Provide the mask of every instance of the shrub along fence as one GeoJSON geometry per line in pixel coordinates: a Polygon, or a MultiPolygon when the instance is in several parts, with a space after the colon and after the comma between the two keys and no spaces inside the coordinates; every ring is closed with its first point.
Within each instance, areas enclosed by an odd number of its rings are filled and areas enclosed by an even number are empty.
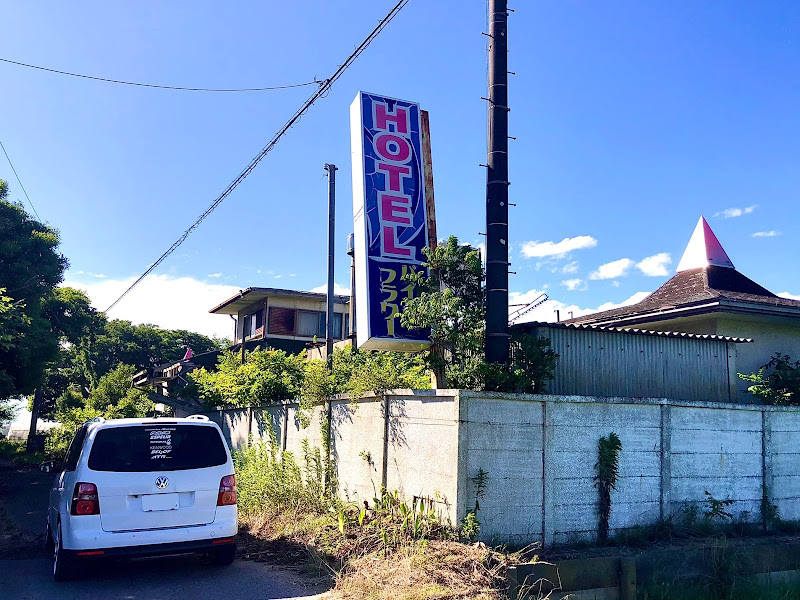
{"type": "Polygon", "coordinates": [[[639,526],[654,525],[671,517],[732,520],[769,525],[776,515],[785,520],[800,520],[800,409],[795,407],[758,406],[655,399],[509,394],[447,390],[397,391],[384,397],[366,397],[355,403],[340,397],[306,415],[292,402],[260,408],[214,411],[205,414],[220,424],[232,448],[241,448],[249,439],[268,440],[302,460],[303,440],[324,450],[325,416],[330,412],[330,449],[340,496],[360,504],[375,497],[382,487],[400,492],[407,500],[422,499],[455,524],[475,508],[479,472],[485,472],[477,516],[481,524],[481,539],[522,545],[540,540],[545,546],[597,539],[599,495],[596,486],[598,440],[614,431],[621,443],[616,484],[610,492],[611,510],[608,525],[611,536],[639,526]]]}

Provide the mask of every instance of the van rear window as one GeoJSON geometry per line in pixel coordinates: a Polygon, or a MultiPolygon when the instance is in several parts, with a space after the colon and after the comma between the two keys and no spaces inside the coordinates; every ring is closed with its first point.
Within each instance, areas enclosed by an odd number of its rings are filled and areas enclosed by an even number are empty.
{"type": "Polygon", "coordinates": [[[163,424],[105,428],[97,432],[92,447],[87,466],[94,471],[129,472],[172,471],[218,466],[226,463],[227,457],[221,436],[214,427],[197,425],[163,424]]]}

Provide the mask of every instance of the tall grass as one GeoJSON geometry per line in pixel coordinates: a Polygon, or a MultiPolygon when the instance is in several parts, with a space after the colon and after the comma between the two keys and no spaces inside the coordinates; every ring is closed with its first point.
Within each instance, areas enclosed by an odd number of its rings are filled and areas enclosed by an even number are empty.
{"type": "Polygon", "coordinates": [[[325,496],[321,472],[317,465],[314,454],[307,452],[304,460],[306,464],[301,469],[292,453],[287,451],[280,452],[270,443],[252,443],[240,451],[235,452],[233,458],[236,471],[239,513],[245,517],[254,516],[267,512],[290,510],[302,510],[312,512],[326,512],[334,500],[325,496]]]}

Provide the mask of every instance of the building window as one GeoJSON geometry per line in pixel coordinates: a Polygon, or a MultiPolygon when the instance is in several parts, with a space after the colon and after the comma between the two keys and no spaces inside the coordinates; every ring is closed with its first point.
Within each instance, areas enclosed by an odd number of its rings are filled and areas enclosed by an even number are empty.
{"type": "Polygon", "coordinates": [[[291,309],[276,307],[269,308],[269,317],[268,332],[272,334],[281,335],[294,335],[295,329],[295,310],[291,309]]]}
{"type": "Polygon", "coordinates": [[[264,309],[260,309],[252,314],[245,316],[243,326],[243,338],[245,339],[263,336],[264,314],[264,309]]]}
{"type": "MultiPolygon", "coordinates": [[[[269,311],[268,328],[268,334],[294,336],[312,338],[316,336],[321,340],[325,340],[325,312],[321,311],[298,310],[278,307],[270,307],[269,311]]],[[[343,339],[348,323],[347,315],[340,313],[334,313],[332,327],[334,339],[343,339]]]]}
{"type": "Polygon", "coordinates": [[[296,320],[297,326],[296,328],[298,336],[309,337],[317,336],[324,337],[324,313],[317,311],[304,311],[298,310],[296,320]]]}

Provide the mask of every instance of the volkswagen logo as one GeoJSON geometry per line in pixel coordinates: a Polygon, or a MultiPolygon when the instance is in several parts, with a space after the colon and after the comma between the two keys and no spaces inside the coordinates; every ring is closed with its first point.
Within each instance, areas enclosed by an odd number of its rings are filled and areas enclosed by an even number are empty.
{"type": "Polygon", "coordinates": [[[168,478],[164,476],[160,476],[155,480],[155,484],[157,488],[162,489],[166,488],[169,484],[169,482],[168,478]]]}

